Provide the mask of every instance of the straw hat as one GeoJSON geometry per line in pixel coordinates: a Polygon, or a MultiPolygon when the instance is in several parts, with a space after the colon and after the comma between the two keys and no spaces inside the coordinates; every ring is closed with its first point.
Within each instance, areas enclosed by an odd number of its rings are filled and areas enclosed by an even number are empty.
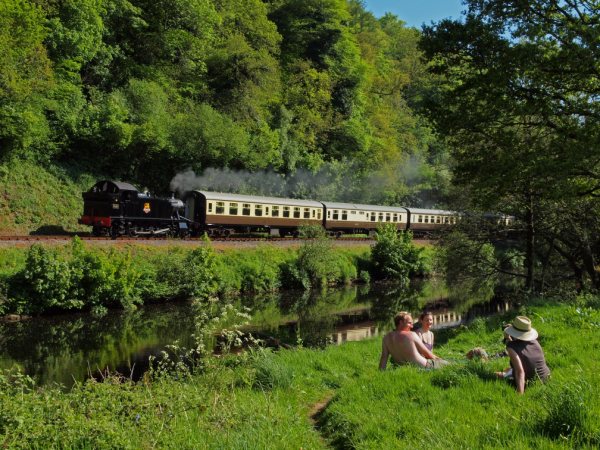
{"type": "Polygon", "coordinates": [[[518,316],[513,320],[512,324],[505,328],[504,332],[516,339],[524,341],[531,341],[537,339],[538,333],[531,325],[531,321],[528,317],[524,316],[518,316]]]}

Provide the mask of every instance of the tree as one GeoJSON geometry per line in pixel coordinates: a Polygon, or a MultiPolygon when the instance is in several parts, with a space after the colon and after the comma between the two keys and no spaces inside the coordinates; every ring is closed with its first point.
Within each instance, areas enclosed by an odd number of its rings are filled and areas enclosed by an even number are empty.
{"type": "Polygon", "coordinates": [[[50,60],[43,42],[47,32],[43,25],[44,13],[41,8],[24,0],[0,2],[0,159],[13,155],[36,155],[38,150],[43,146],[50,133],[49,126],[44,113],[44,92],[52,85],[53,77],[50,60]]]}
{"type": "MultiPolygon", "coordinates": [[[[544,214],[560,202],[572,203],[586,198],[597,210],[597,198],[600,194],[600,152],[598,148],[600,107],[596,100],[600,92],[599,4],[582,0],[567,1],[467,0],[468,11],[463,21],[445,20],[434,26],[424,27],[422,46],[431,63],[431,70],[445,78],[434,95],[429,97],[425,103],[431,118],[450,141],[456,163],[454,174],[457,183],[470,189],[475,205],[488,209],[514,212],[525,225],[526,266],[528,270],[527,288],[536,288],[536,255],[541,249],[537,238],[548,239],[544,214]]],[[[589,236],[591,230],[573,227],[571,232],[589,236]]],[[[600,287],[596,273],[588,273],[596,287],[600,287]]],[[[566,210],[560,220],[567,220],[569,214],[566,210]]]]}

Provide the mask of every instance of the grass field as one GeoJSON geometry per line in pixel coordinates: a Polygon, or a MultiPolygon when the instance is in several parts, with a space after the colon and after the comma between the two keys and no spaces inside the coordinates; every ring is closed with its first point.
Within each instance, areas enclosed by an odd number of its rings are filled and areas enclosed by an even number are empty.
{"type": "Polygon", "coordinates": [[[469,326],[437,335],[437,353],[456,363],[440,371],[428,372],[410,366],[379,372],[377,368],[381,338],[318,350],[255,351],[223,358],[209,358],[204,371],[195,375],[180,371],[157,377],[149,377],[137,384],[109,378],[105,383],[89,382],[66,393],[54,388],[33,388],[25,378],[5,373],[0,379],[0,438],[5,448],[287,448],[291,449],[308,448],[597,448],[600,444],[600,367],[597,356],[600,340],[600,315],[597,298],[587,296],[576,303],[527,306],[518,311],[532,317],[553,374],[547,385],[531,384],[522,397],[512,387],[492,374],[508,365],[505,357],[485,363],[465,361],[463,356],[471,347],[482,346],[492,353],[502,350],[501,324],[516,314],[475,321],[469,326]]]}

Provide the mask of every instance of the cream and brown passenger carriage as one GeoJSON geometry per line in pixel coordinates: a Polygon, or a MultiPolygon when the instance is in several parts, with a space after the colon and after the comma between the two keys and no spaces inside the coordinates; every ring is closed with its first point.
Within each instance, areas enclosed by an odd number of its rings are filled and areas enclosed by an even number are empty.
{"type": "Polygon", "coordinates": [[[330,202],[322,202],[325,208],[325,227],[330,234],[339,236],[343,234],[374,234],[380,223],[393,223],[398,230],[406,230],[408,223],[408,209],[401,207],[384,206],[330,202]]]}
{"type": "Polygon", "coordinates": [[[258,231],[266,231],[273,235],[279,235],[284,236],[288,234],[296,235],[300,226],[305,225],[323,225],[323,204],[315,201],[284,198],[222,193],[195,190],[186,193],[185,200],[185,216],[193,221],[193,231],[195,235],[205,232],[212,236],[228,236],[234,233],[246,233],[258,231]]]}

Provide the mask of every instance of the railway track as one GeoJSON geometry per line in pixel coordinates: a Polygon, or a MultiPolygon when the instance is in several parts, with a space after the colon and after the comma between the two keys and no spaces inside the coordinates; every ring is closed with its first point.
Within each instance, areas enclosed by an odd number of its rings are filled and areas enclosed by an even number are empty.
{"type": "MultiPolygon", "coordinates": [[[[0,242],[8,243],[13,242],[17,243],[52,242],[69,241],[76,235],[83,241],[98,242],[134,242],[147,244],[158,243],[171,243],[175,244],[180,243],[202,243],[202,239],[194,238],[183,239],[157,236],[152,238],[140,237],[132,237],[124,236],[114,239],[110,237],[100,237],[85,235],[73,234],[65,234],[63,235],[28,235],[0,236],[0,242]]],[[[264,242],[275,243],[302,243],[305,239],[286,237],[215,237],[210,239],[211,242],[226,243],[246,242],[247,243],[260,243],[264,242]]],[[[332,238],[332,241],[337,242],[360,243],[358,242],[371,243],[374,239],[366,237],[343,237],[341,238],[332,238]]]]}

